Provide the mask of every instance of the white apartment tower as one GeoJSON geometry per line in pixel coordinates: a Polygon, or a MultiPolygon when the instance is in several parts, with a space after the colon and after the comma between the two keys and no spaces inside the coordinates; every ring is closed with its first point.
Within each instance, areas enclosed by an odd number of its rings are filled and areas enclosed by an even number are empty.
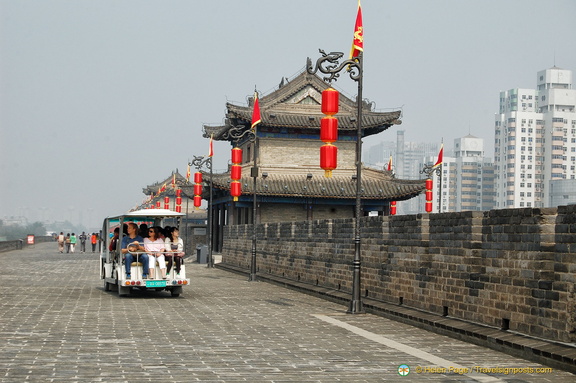
{"type": "Polygon", "coordinates": [[[550,182],[555,180],[576,179],[576,90],[572,89],[572,71],[554,67],[537,73],[537,89],[513,89],[500,93],[500,107],[495,119],[495,172],[496,208],[542,207],[551,206],[550,182]]]}

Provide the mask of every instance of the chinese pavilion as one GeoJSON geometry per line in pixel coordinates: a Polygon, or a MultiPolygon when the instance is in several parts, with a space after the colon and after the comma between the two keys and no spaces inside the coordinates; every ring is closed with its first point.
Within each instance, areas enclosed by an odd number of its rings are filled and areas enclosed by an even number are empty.
{"type": "MultiPolygon", "coordinates": [[[[232,146],[242,148],[241,194],[236,202],[230,194],[231,176],[230,171],[213,175],[213,211],[214,249],[219,250],[223,226],[227,224],[252,224],[254,191],[257,197],[256,214],[256,223],[321,219],[352,218],[355,214],[356,182],[355,154],[357,126],[356,125],[356,102],[340,94],[338,117],[338,141],[334,143],[338,148],[338,163],[330,178],[325,177],[325,172],[320,167],[320,129],[322,92],[331,86],[319,77],[304,71],[288,82],[283,81],[275,91],[258,99],[261,119],[251,140],[249,134],[237,139],[231,134],[232,130],[249,130],[251,125],[254,99],[249,99],[249,106],[243,106],[226,103],[226,118],[223,125],[215,126],[204,125],[204,137],[231,142],[232,146]]],[[[425,189],[424,180],[402,180],[395,178],[391,171],[362,167],[361,201],[363,215],[375,212],[380,215],[389,215],[390,202],[406,200],[415,197],[425,189]]],[[[400,124],[401,111],[375,112],[369,103],[363,101],[363,112],[361,128],[363,137],[380,133],[395,124],[400,124]]],[[[205,186],[203,198],[208,198],[209,189],[205,186]]],[[[209,175],[204,172],[204,182],[208,185],[209,175]]]]}

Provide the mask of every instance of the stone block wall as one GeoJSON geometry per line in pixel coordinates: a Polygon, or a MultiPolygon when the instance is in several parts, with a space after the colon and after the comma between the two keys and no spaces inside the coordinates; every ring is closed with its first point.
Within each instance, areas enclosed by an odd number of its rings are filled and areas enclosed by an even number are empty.
{"type": "MultiPolygon", "coordinates": [[[[361,219],[361,286],[362,296],[404,305],[444,315],[553,340],[573,343],[576,339],[576,299],[574,289],[576,278],[576,205],[554,208],[533,208],[419,215],[367,217],[361,219]]],[[[351,291],[354,228],[352,219],[335,219],[264,224],[257,225],[257,271],[330,288],[351,291]]],[[[252,225],[226,226],[223,253],[223,263],[250,269],[252,225]]]]}

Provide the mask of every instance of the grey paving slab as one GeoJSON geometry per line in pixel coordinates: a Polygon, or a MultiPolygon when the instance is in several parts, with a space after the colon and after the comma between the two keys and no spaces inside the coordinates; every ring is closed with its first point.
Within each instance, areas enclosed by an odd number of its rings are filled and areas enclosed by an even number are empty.
{"type": "Polygon", "coordinates": [[[469,382],[575,382],[574,375],[478,346],[456,340],[374,315],[347,315],[345,306],[264,282],[248,282],[244,276],[194,263],[186,263],[192,282],[179,298],[172,298],[168,292],[137,292],[130,297],[120,298],[116,293],[103,291],[98,271],[98,256],[92,253],[60,254],[52,242],[21,250],[0,254],[0,382],[148,382],[375,382],[394,381],[469,382]],[[404,378],[398,374],[398,367],[404,364],[410,366],[410,374],[404,378]],[[451,371],[464,368],[471,369],[466,375],[451,371]]]}

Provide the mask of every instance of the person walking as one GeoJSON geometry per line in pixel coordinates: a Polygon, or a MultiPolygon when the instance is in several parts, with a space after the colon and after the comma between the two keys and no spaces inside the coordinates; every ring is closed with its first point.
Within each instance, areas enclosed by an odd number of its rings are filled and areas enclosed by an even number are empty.
{"type": "Polygon", "coordinates": [[[70,252],[73,253],[75,252],[75,248],[77,241],[77,236],[76,238],[75,233],[72,233],[71,237],[70,235],[70,252]]]}
{"type": "Polygon", "coordinates": [[[97,240],[97,236],[96,233],[92,233],[91,237],[92,251],[94,253],[96,249],[97,240]]]}
{"type": "Polygon", "coordinates": [[[86,232],[81,232],[83,233],[79,236],[80,244],[80,251],[81,253],[85,253],[86,249],[86,243],[87,237],[85,233],[86,232]]]}
{"type": "Polygon", "coordinates": [[[67,253],[71,252],[70,251],[70,244],[71,242],[70,233],[67,233],[65,240],[66,252],[67,253]]]}
{"type": "Polygon", "coordinates": [[[62,231],[58,236],[57,239],[58,245],[58,249],[60,253],[63,253],[64,249],[65,237],[62,231]]]}

